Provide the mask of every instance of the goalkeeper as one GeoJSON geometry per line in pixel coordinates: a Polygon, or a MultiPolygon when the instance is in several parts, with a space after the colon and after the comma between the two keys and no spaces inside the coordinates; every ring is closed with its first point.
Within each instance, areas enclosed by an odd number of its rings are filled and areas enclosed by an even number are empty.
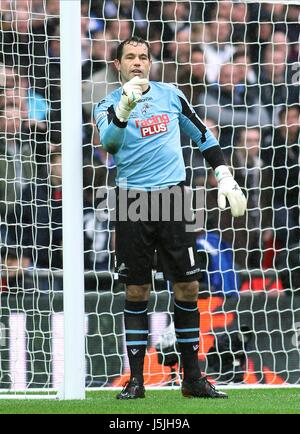
{"type": "MultiPolygon", "coordinates": [[[[119,198],[126,192],[128,210],[132,201],[131,191],[147,192],[149,198],[153,191],[166,191],[176,185],[184,193],[185,170],[180,141],[180,130],[184,130],[198,146],[204,157],[213,168],[218,184],[218,204],[221,209],[225,208],[227,198],[234,217],[243,216],[246,206],[245,197],[226,166],[220,146],[210,132],[201,122],[181,92],[175,86],[148,80],[151,63],[149,44],[141,38],[133,37],[122,42],[118,47],[115,65],[120,74],[122,86],[110,94],[95,107],[95,121],[99,130],[101,143],[104,148],[114,156],[117,168],[116,184],[119,198]]],[[[144,360],[149,330],[147,308],[151,283],[151,268],[153,255],[156,248],[162,261],[164,277],[172,282],[174,293],[174,321],[177,340],[182,358],[184,378],[182,384],[182,395],[188,397],[227,398],[226,394],[218,390],[201,374],[198,361],[199,339],[199,315],[197,304],[200,273],[195,245],[194,233],[186,230],[186,221],[184,217],[179,221],[174,218],[176,203],[176,194],[170,202],[170,221],[158,221],[118,218],[119,213],[124,215],[121,200],[117,200],[116,243],[117,270],[119,274],[119,280],[126,284],[126,291],[124,315],[126,342],[131,374],[129,381],[117,398],[122,399],[144,398],[143,371],[144,360]]]]}

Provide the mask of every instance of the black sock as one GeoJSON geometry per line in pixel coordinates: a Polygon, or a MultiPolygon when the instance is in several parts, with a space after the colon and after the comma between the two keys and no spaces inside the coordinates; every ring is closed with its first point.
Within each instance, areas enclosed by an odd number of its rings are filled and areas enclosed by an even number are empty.
{"type": "Polygon", "coordinates": [[[124,318],[127,350],[131,374],[131,378],[135,376],[140,384],[143,384],[143,373],[144,361],[147,344],[147,340],[149,332],[148,325],[148,315],[147,311],[148,301],[136,302],[125,300],[124,318]]]}
{"type": "Polygon", "coordinates": [[[182,360],[184,375],[184,379],[188,381],[192,381],[200,378],[201,374],[198,357],[199,343],[199,333],[200,317],[196,302],[191,302],[179,301],[175,299],[174,302],[174,322],[177,340],[182,360]]]}

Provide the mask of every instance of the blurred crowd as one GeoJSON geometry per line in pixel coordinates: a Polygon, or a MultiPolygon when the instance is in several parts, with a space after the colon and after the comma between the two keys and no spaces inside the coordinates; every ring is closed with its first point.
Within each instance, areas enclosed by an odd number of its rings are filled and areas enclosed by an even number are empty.
{"type": "MultiPolygon", "coordinates": [[[[227,212],[220,213],[216,205],[216,181],[200,154],[183,134],[182,141],[187,170],[187,184],[195,188],[205,188],[206,208],[205,231],[216,233],[233,248],[237,267],[241,269],[279,268],[289,270],[289,256],[299,245],[299,148],[300,6],[293,4],[239,2],[234,0],[196,1],[81,0],[83,129],[84,226],[85,269],[95,271],[112,270],[114,245],[111,226],[106,215],[97,216],[97,188],[103,185],[114,186],[115,165],[112,157],[101,148],[93,117],[93,106],[120,84],[113,63],[116,47],[120,41],[137,34],[149,41],[153,63],[150,79],[173,83],[181,89],[202,119],[218,139],[239,184],[248,192],[248,209],[245,217],[233,220],[227,212]]],[[[62,268],[61,150],[60,41],[59,0],[0,0],[0,237],[2,262],[16,262],[15,271],[29,266],[46,269],[62,268]]]]}

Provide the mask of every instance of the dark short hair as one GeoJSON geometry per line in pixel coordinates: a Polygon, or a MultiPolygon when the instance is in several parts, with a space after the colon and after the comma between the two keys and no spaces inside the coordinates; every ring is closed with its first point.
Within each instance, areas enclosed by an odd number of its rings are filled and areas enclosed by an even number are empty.
{"type": "Polygon", "coordinates": [[[20,257],[21,257],[22,252],[21,252],[20,248],[19,248],[15,246],[1,246],[1,250],[0,248],[1,254],[1,258],[4,259],[8,258],[17,259],[20,257]]]}
{"type": "Polygon", "coordinates": [[[242,140],[242,135],[248,131],[252,131],[254,130],[258,131],[261,136],[261,128],[257,125],[254,126],[245,128],[244,127],[240,127],[235,130],[234,137],[234,142],[240,142],[241,138],[242,140]]]}
{"type": "Polygon", "coordinates": [[[192,49],[191,54],[197,53],[201,53],[204,54],[204,50],[199,46],[193,46],[192,49]]]}
{"type": "Polygon", "coordinates": [[[116,57],[120,62],[123,54],[123,48],[125,45],[132,44],[132,43],[136,45],[139,44],[145,44],[148,50],[148,57],[150,60],[150,46],[148,42],[142,38],[137,36],[133,36],[133,37],[127,39],[121,42],[118,46],[116,52],[116,57]]]}
{"type": "Polygon", "coordinates": [[[278,113],[278,116],[281,118],[286,116],[288,111],[294,109],[296,109],[299,113],[300,115],[300,105],[298,103],[291,101],[290,104],[286,105],[282,105],[278,113]]]}
{"type": "Polygon", "coordinates": [[[236,62],[237,58],[242,57],[247,57],[247,55],[246,50],[242,49],[243,50],[239,50],[235,52],[232,56],[231,60],[233,63],[236,62]]]}

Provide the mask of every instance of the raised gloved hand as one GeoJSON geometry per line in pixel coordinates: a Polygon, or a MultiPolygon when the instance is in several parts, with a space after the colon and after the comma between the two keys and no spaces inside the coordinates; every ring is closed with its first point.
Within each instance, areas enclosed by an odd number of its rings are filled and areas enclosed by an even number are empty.
{"type": "Polygon", "coordinates": [[[226,198],[227,198],[231,209],[232,217],[238,217],[244,215],[246,209],[247,201],[245,196],[237,183],[234,179],[232,175],[227,166],[222,165],[215,168],[215,176],[218,182],[218,205],[220,209],[224,210],[226,206],[226,198]]]}
{"type": "Polygon", "coordinates": [[[119,120],[123,122],[126,122],[130,116],[130,112],[134,109],[137,103],[142,97],[142,87],[148,84],[149,82],[147,78],[142,78],[135,76],[129,81],[123,85],[121,98],[116,108],[116,115],[119,120]]]}

